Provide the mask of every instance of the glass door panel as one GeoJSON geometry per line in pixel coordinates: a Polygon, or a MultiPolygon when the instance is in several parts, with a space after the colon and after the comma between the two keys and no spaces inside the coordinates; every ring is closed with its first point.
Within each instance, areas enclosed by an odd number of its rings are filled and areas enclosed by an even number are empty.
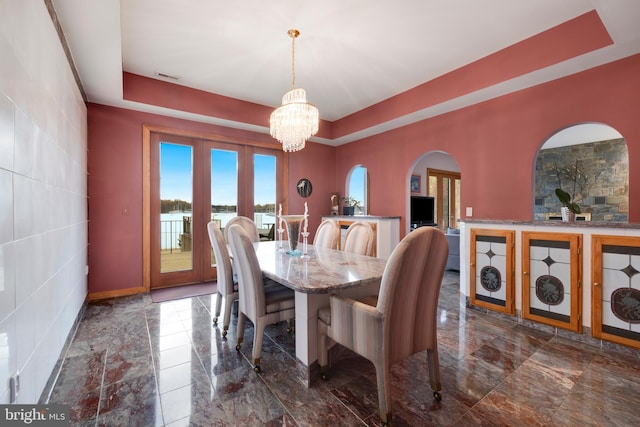
{"type": "Polygon", "coordinates": [[[449,227],[450,215],[450,205],[451,183],[451,179],[447,177],[443,177],[442,181],[442,192],[443,196],[441,206],[441,215],[442,221],[439,227],[444,230],[449,227]]]}
{"type": "Polygon", "coordinates": [[[438,177],[433,175],[428,175],[428,184],[427,195],[434,197],[436,204],[434,211],[434,221],[436,224],[440,224],[441,214],[439,208],[440,205],[438,201],[441,197],[441,193],[439,190],[438,181],[439,183],[438,177]]]}
{"type": "Polygon", "coordinates": [[[254,170],[254,192],[253,196],[254,204],[254,220],[262,239],[267,240],[274,240],[275,233],[276,213],[276,195],[277,175],[276,171],[277,163],[277,159],[275,155],[254,154],[253,158],[254,170]]]}
{"type": "Polygon", "coordinates": [[[461,191],[461,180],[458,176],[455,180],[454,191],[455,194],[453,200],[455,200],[453,212],[454,212],[453,224],[453,228],[459,228],[459,222],[461,213],[461,201],[460,197],[461,191]]]}
{"type": "MultiPolygon", "coordinates": [[[[211,165],[210,170],[211,182],[210,189],[210,220],[217,222],[221,230],[224,230],[228,221],[232,218],[238,215],[238,152],[233,150],[211,149],[210,152],[211,165]]],[[[211,266],[215,265],[215,259],[211,251],[211,266]]]]}
{"type": "Polygon", "coordinates": [[[160,243],[160,273],[189,270],[193,268],[192,234],[193,170],[193,147],[171,143],[160,142],[160,243]]]}

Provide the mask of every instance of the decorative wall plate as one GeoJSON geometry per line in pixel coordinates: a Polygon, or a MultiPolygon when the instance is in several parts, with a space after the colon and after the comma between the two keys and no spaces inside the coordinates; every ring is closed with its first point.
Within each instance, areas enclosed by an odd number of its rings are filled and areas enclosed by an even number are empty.
{"type": "Polygon", "coordinates": [[[297,191],[300,196],[304,198],[308,197],[311,195],[312,191],[312,185],[310,180],[305,178],[301,178],[297,183],[297,191]]]}

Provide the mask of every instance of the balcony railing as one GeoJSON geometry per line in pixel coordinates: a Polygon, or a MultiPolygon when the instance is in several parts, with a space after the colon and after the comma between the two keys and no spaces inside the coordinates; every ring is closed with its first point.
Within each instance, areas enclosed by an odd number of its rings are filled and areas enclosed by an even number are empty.
{"type": "MultiPolygon", "coordinates": [[[[179,214],[162,214],[160,224],[160,239],[161,251],[172,253],[177,250],[182,251],[191,251],[191,218],[190,214],[181,213],[179,214]]],[[[275,214],[267,213],[255,213],[254,220],[259,231],[267,233],[273,224],[275,224],[275,214]]],[[[212,220],[218,221],[222,230],[231,218],[238,215],[234,212],[214,214],[212,220]]]]}

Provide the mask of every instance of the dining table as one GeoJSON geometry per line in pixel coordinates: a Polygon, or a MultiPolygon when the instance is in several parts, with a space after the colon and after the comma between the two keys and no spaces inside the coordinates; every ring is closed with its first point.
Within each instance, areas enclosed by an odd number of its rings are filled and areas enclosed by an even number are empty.
{"type": "Polygon", "coordinates": [[[299,376],[304,385],[309,386],[314,378],[319,375],[319,367],[317,363],[317,321],[319,308],[329,305],[329,294],[339,294],[354,298],[377,294],[386,263],[386,259],[361,255],[344,251],[308,245],[306,250],[296,254],[288,253],[288,242],[276,241],[255,242],[254,246],[260,267],[264,276],[295,291],[295,345],[299,376]]]}

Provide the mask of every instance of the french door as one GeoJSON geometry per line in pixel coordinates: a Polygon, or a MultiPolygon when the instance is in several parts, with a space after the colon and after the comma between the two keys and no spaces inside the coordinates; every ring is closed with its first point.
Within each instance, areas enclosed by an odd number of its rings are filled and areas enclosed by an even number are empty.
{"type": "Polygon", "coordinates": [[[242,215],[254,218],[257,203],[263,211],[266,205],[274,211],[279,191],[277,183],[284,182],[283,153],[279,150],[237,143],[225,142],[190,136],[151,132],[149,148],[149,199],[150,289],[212,281],[216,279],[215,258],[210,245],[206,228],[209,221],[216,221],[222,228],[232,216],[242,215]]]}
{"type": "Polygon", "coordinates": [[[445,230],[449,227],[452,228],[458,228],[458,223],[460,216],[460,198],[461,174],[457,172],[439,170],[428,168],[427,171],[428,187],[427,191],[429,196],[433,196],[435,200],[435,216],[434,220],[440,229],[445,230]]]}

